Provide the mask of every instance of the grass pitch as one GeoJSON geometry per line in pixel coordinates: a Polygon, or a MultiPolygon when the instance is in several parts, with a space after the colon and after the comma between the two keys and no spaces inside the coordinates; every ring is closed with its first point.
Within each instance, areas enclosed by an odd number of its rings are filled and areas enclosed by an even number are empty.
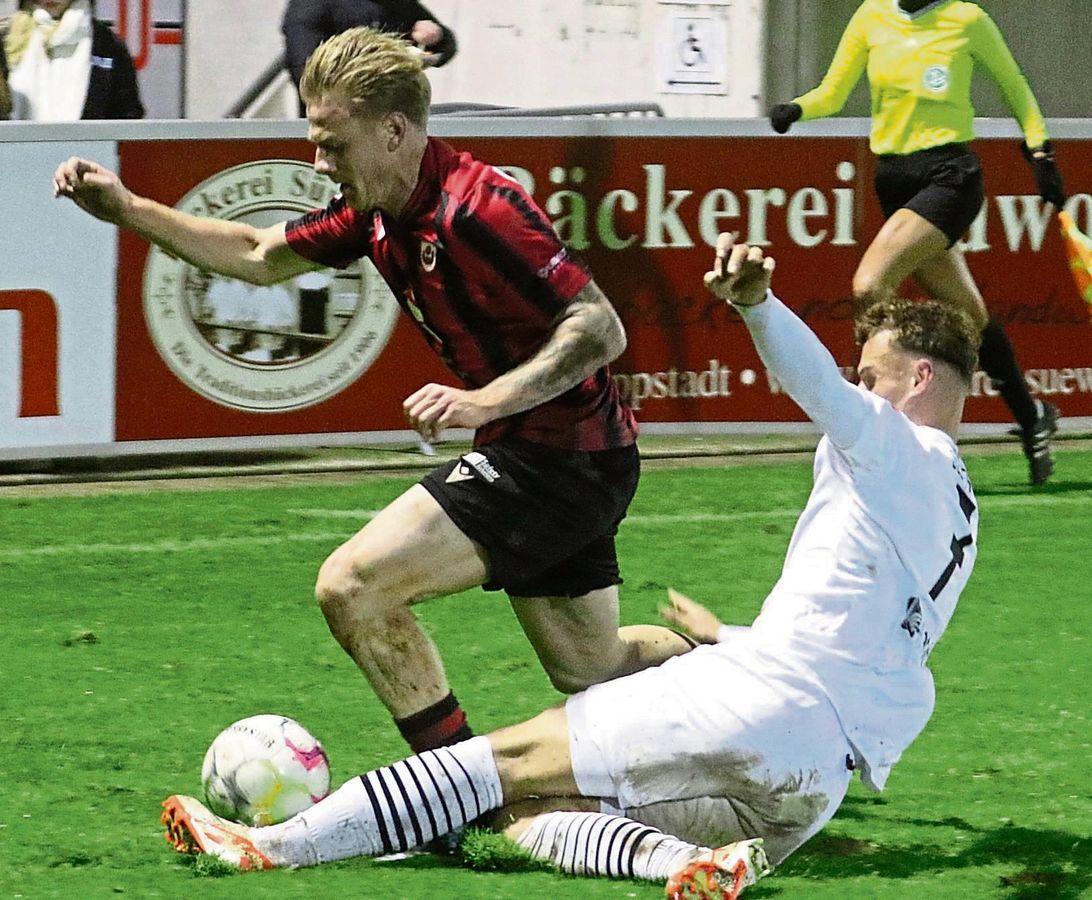
{"type": "MultiPolygon", "coordinates": [[[[404,754],[403,743],[351,662],[336,646],[310,596],[321,558],[413,480],[402,476],[166,492],[131,485],[98,496],[0,496],[0,898],[79,897],[311,898],[657,898],[660,885],[572,878],[545,872],[472,871],[426,855],[391,864],[356,859],[317,869],[241,875],[172,852],[158,824],[159,802],[171,792],[200,793],[199,768],[206,745],[230,720],[272,711],[298,718],[325,742],[336,783],[404,754]]],[[[979,560],[948,632],[931,658],[938,689],[937,713],[878,797],[855,784],[834,822],[747,896],[757,898],[1075,898],[1092,895],[1092,730],[1089,726],[1092,616],[1092,452],[1060,450],[1057,480],[1041,491],[1024,488],[1024,462],[1017,452],[968,459],[982,509],[979,560]]],[[[775,579],[794,523],[810,486],[809,464],[648,469],[620,539],[625,620],[650,621],[669,584],[710,603],[729,621],[749,622],[775,579]]],[[[420,608],[441,647],[453,686],[478,732],[525,717],[556,700],[502,596],[475,591],[420,608]]]]}

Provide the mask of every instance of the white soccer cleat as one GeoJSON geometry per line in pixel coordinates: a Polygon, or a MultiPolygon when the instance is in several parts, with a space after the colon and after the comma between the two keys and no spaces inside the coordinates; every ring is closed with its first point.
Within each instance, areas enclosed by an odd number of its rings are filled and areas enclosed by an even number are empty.
{"type": "Polygon", "coordinates": [[[720,848],[704,852],[670,877],[666,886],[666,897],[670,900],[735,900],[745,887],[752,885],[771,871],[760,837],[733,843],[720,848]]]}
{"type": "Polygon", "coordinates": [[[216,816],[195,798],[183,795],[173,795],[163,802],[164,811],[160,819],[166,827],[166,839],[179,853],[202,853],[214,856],[226,863],[244,871],[275,868],[273,862],[256,847],[249,837],[250,827],[216,816]]]}

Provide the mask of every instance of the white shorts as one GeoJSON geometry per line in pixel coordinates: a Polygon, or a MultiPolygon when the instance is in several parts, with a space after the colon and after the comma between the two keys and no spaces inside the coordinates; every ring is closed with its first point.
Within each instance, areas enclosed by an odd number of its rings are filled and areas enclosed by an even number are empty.
{"type": "Polygon", "coordinates": [[[604,811],[618,812],[686,840],[710,847],[745,838],[763,836],[772,861],[778,862],[829,822],[843,799],[851,777],[852,752],[830,700],[807,676],[752,645],[747,634],[720,644],[700,647],[657,667],[595,686],[569,699],[566,704],[574,776],[583,796],[602,798],[604,811]]]}

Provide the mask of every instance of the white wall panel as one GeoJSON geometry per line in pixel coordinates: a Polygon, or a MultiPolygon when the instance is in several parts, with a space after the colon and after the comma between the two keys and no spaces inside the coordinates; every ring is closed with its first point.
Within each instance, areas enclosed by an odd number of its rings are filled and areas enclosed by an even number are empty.
{"type": "MultiPolygon", "coordinates": [[[[13,455],[5,449],[23,446],[63,446],[90,443],[110,443],[114,438],[114,403],[116,230],[78,210],[72,203],[51,198],[51,175],[60,161],[70,155],[90,156],[108,166],[116,166],[116,144],[109,142],[0,143],[0,211],[0,308],[5,304],[5,291],[43,291],[54,299],[57,316],[58,366],[56,378],[59,415],[20,416],[23,391],[22,365],[24,354],[42,348],[27,348],[26,317],[15,311],[0,309],[0,457],[13,455]]],[[[53,373],[35,372],[35,376],[49,380],[53,373]]]]}

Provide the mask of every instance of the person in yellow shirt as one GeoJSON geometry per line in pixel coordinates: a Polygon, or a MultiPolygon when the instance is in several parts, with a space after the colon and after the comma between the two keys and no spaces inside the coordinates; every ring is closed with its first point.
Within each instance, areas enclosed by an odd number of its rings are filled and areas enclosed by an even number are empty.
{"type": "Polygon", "coordinates": [[[779,133],[786,133],[795,121],[827,117],[840,111],[866,67],[871,91],[872,121],[869,146],[877,158],[874,187],[887,220],[863,256],[852,281],[858,310],[891,297],[909,275],[933,298],[962,308],[982,330],[980,364],[995,382],[1018,423],[1033,485],[1043,485],[1054,471],[1049,442],[1057,428],[1058,409],[1031,396],[1003,326],[990,316],[957,242],[977,216],[985,199],[979,157],[967,146],[974,137],[971,83],[974,66],[981,65],[996,83],[1024,133],[1023,152],[1032,167],[1041,197],[1059,210],[1067,199],[1043,117],[1027,82],[995,23],[979,5],[963,0],[864,0],[847,26],[826,75],[815,89],[770,109],[771,126],[779,133]]]}

